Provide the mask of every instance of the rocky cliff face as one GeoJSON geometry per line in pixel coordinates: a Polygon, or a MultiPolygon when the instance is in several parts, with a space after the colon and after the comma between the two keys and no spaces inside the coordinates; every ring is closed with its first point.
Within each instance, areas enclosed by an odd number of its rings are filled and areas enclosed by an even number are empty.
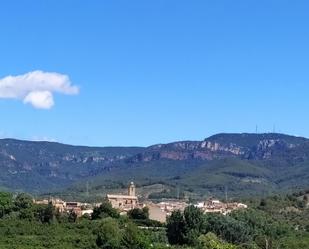
{"type": "Polygon", "coordinates": [[[97,148],[77,146],[73,146],[56,143],[23,141],[11,139],[0,139],[0,187],[4,185],[9,187],[13,186],[22,187],[25,185],[38,184],[40,187],[42,183],[47,188],[51,185],[58,185],[69,184],[75,180],[90,176],[95,176],[109,167],[109,165],[133,156],[144,149],[135,147],[129,148],[97,148]]]}
{"type": "Polygon", "coordinates": [[[308,143],[308,140],[302,138],[296,139],[289,139],[290,137],[285,138],[280,135],[276,139],[276,134],[264,134],[260,136],[259,135],[251,134],[252,136],[256,136],[256,138],[253,142],[248,144],[243,141],[248,137],[239,135],[240,137],[235,142],[226,141],[220,137],[206,139],[203,141],[184,141],[167,144],[162,144],[149,147],[143,152],[129,159],[133,162],[157,160],[161,159],[180,160],[188,160],[192,159],[209,160],[218,159],[226,157],[235,157],[243,159],[254,159],[258,160],[269,159],[274,155],[278,154],[282,154],[282,152],[290,152],[297,149],[297,147],[308,143]],[[289,141],[293,140],[293,142],[289,141]]]}
{"type": "Polygon", "coordinates": [[[0,185],[11,187],[11,185],[22,188],[25,186],[33,187],[32,184],[37,184],[37,187],[53,185],[57,185],[61,186],[87,177],[99,175],[118,167],[132,167],[132,165],[167,160],[178,162],[187,161],[208,161],[227,158],[234,158],[248,160],[270,160],[273,158],[279,158],[284,160],[289,164],[305,161],[309,156],[309,140],[295,137],[278,134],[219,134],[201,141],[183,141],[166,144],[162,144],[151,146],[146,148],[132,147],[113,147],[97,148],[77,146],[72,146],[55,143],[43,142],[34,142],[6,139],[0,140],[0,185]]]}
{"type": "Polygon", "coordinates": [[[145,150],[145,152],[139,154],[130,159],[130,160],[134,162],[141,161],[147,161],[163,159],[178,160],[188,160],[192,159],[209,160],[221,158],[230,156],[239,157],[244,155],[248,153],[248,149],[238,146],[232,143],[228,145],[221,145],[220,143],[208,141],[194,142],[187,141],[189,142],[177,142],[170,144],[153,146],[145,150]]]}
{"type": "Polygon", "coordinates": [[[164,159],[177,160],[188,160],[192,159],[209,160],[227,157],[234,157],[250,159],[268,159],[278,152],[295,150],[299,146],[308,142],[302,139],[300,143],[292,143],[283,138],[273,139],[263,139],[257,140],[249,145],[244,146],[242,141],[231,142],[221,141],[223,139],[214,139],[210,138],[203,141],[184,141],[167,144],[162,144],[151,146],[147,148],[101,148],[79,147],[43,142],[29,142],[14,140],[2,140],[0,144],[0,164],[8,168],[16,170],[30,171],[36,168],[40,168],[47,167],[51,169],[61,168],[66,165],[104,165],[122,161],[134,162],[149,161],[164,159]]]}

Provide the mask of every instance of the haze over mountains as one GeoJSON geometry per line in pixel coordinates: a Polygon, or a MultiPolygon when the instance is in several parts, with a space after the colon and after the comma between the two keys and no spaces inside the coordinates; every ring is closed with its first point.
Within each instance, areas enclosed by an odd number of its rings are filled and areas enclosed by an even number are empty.
{"type": "Polygon", "coordinates": [[[128,181],[134,180],[138,186],[148,186],[159,184],[164,188],[153,196],[171,197],[180,191],[186,195],[222,194],[227,189],[233,195],[263,194],[274,192],[287,191],[307,187],[309,176],[309,139],[281,134],[242,134],[218,134],[201,141],[183,141],[146,147],[96,147],[74,146],[51,142],[41,142],[23,141],[12,139],[0,139],[0,187],[14,191],[26,191],[34,193],[39,193],[51,191],[61,191],[73,185],[76,191],[85,191],[82,187],[85,181],[91,182],[92,188],[98,191],[108,188],[117,188],[126,185],[128,181]]]}

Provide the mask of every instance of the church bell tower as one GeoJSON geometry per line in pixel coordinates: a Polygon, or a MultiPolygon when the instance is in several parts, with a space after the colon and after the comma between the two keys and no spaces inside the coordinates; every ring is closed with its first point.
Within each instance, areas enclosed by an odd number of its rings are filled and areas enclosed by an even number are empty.
{"type": "Polygon", "coordinates": [[[135,196],[136,195],[135,190],[135,186],[133,182],[131,182],[128,188],[128,195],[131,196],[135,196]]]}

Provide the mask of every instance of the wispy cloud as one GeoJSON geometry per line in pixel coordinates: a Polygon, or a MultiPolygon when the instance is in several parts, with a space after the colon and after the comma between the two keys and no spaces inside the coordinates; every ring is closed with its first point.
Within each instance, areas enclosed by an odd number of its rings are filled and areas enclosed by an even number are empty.
{"type": "Polygon", "coordinates": [[[54,103],[53,93],[59,93],[69,95],[74,95],[79,93],[79,87],[72,85],[72,84],[68,76],[66,75],[53,72],[33,71],[22,75],[14,76],[7,76],[1,79],[0,80],[0,98],[13,99],[17,99],[21,100],[26,104],[31,104],[33,107],[41,109],[49,109],[53,107],[54,103]]]}

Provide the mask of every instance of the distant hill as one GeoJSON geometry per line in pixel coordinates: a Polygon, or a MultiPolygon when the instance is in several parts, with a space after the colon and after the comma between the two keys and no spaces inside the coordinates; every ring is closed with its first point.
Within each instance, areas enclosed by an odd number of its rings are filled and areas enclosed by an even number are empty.
{"type": "Polygon", "coordinates": [[[15,190],[21,190],[33,192],[46,191],[53,189],[61,188],[86,177],[95,176],[109,169],[114,162],[121,161],[143,151],[143,148],[133,147],[108,147],[100,148],[96,147],[74,146],[51,142],[40,142],[24,141],[12,139],[0,139],[0,168],[1,172],[0,179],[0,186],[15,190]]]}
{"type": "Polygon", "coordinates": [[[243,196],[252,194],[265,195],[269,193],[284,191],[291,191],[308,187],[309,183],[309,140],[305,138],[272,133],[266,134],[218,134],[201,141],[183,141],[146,147],[93,147],[73,146],[48,142],[34,142],[5,139],[0,140],[0,186],[16,191],[21,190],[36,193],[65,190],[69,194],[82,196],[86,194],[85,182],[89,183],[91,193],[97,194],[122,189],[129,181],[134,180],[141,190],[147,187],[147,192],[151,198],[186,196],[193,198],[199,196],[216,194],[222,196],[226,192],[233,196],[243,196]],[[148,192],[149,185],[163,186],[162,191],[148,192]]]}

